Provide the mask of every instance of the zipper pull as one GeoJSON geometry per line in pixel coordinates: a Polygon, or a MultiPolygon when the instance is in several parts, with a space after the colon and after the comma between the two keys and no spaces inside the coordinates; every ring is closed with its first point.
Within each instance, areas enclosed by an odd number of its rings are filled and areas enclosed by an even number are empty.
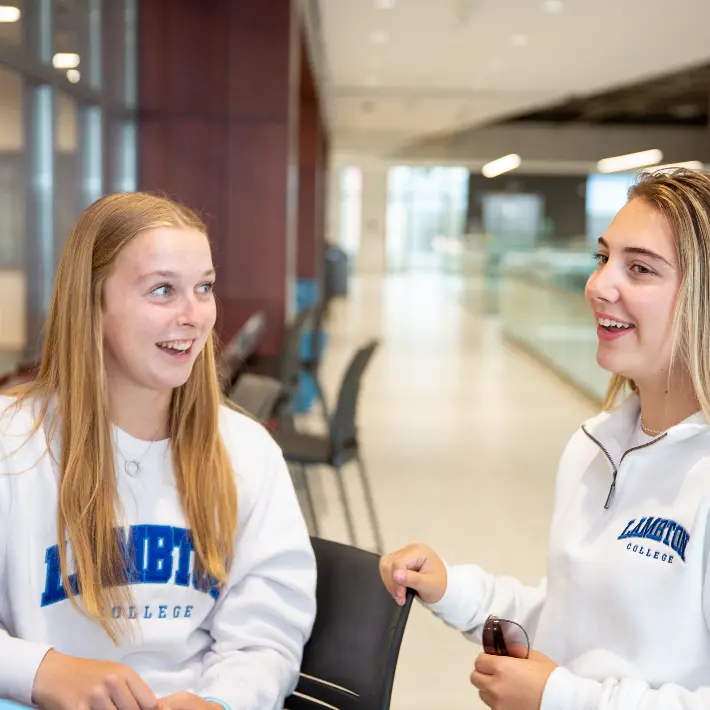
{"type": "Polygon", "coordinates": [[[609,508],[615,492],[616,484],[616,474],[614,474],[612,482],[609,491],[604,507],[605,509],[609,508]]]}

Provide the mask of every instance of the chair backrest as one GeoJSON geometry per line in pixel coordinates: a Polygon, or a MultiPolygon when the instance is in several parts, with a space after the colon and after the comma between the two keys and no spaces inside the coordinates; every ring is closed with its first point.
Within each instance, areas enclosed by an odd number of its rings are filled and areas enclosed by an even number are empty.
{"type": "Polygon", "coordinates": [[[228,392],[243,369],[245,363],[256,351],[266,331],[267,320],[264,312],[260,311],[253,314],[243,325],[229,342],[220,355],[218,366],[220,377],[224,384],[224,391],[228,392]]]}
{"type": "Polygon", "coordinates": [[[327,308],[327,302],[323,298],[318,304],[313,307],[309,348],[307,360],[311,364],[312,372],[316,372],[320,364],[322,352],[320,346],[320,337],[327,308]]]}
{"type": "Polygon", "coordinates": [[[237,405],[255,417],[263,421],[269,419],[275,411],[280,400],[285,392],[282,383],[274,378],[249,373],[245,373],[237,381],[230,393],[230,399],[237,405]]]}
{"type": "Polygon", "coordinates": [[[289,394],[293,393],[297,387],[300,370],[300,353],[301,337],[306,326],[313,316],[315,310],[311,307],[300,311],[290,326],[286,331],[278,359],[278,378],[282,383],[289,394]]]}
{"type": "Polygon", "coordinates": [[[413,597],[410,593],[404,606],[399,607],[385,589],[379,574],[379,557],[371,552],[318,538],[311,538],[317,562],[317,611],[312,635],[305,648],[297,691],[285,701],[286,710],[322,710],[327,707],[342,710],[385,710],[389,708],[398,655],[413,597]]]}
{"type": "Polygon", "coordinates": [[[352,358],[343,377],[339,391],[336,407],[330,420],[330,431],[334,456],[337,458],[341,452],[345,452],[357,446],[357,408],[362,379],[365,371],[375,351],[379,345],[379,340],[372,340],[356,352],[352,358]]]}

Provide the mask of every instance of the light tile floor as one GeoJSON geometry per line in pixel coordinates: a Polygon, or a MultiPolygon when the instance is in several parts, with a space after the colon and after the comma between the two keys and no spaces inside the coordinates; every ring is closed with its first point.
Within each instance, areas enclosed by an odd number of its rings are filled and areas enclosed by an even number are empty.
{"type": "MultiPolygon", "coordinates": [[[[567,439],[582,421],[595,413],[594,405],[530,357],[502,343],[496,319],[480,317],[480,290],[476,281],[435,274],[356,278],[349,299],[334,303],[328,328],[328,345],[321,378],[329,401],[333,402],[342,373],[352,352],[370,336],[383,341],[366,376],[359,414],[360,434],[388,551],[419,539],[428,542],[450,562],[474,561],[494,573],[512,574],[528,583],[536,583],[544,572],[546,538],[557,462],[567,439]]],[[[392,710],[470,710],[484,707],[468,679],[478,649],[415,603],[403,643],[393,696],[392,710]]],[[[316,504],[325,538],[346,540],[332,474],[323,469],[314,475],[316,504]]],[[[363,548],[371,541],[355,475],[347,477],[363,548]]],[[[315,430],[322,425],[316,410],[302,422],[315,430]]]]}

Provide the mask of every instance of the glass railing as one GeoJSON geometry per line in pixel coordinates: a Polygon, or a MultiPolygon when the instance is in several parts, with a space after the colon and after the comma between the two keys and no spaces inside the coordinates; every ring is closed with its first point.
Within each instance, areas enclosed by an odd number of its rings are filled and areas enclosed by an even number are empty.
{"type": "Polygon", "coordinates": [[[498,305],[504,336],[526,349],[543,361],[558,374],[596,400],[603,401],[610,375],[596,363],[597,337],[593,318],[584,298],[584,286],[595,265],[592,255],[586,252],[576,252],[550,249],[527,252],[508,252],[501,259],[499,272],[498,305]]]}

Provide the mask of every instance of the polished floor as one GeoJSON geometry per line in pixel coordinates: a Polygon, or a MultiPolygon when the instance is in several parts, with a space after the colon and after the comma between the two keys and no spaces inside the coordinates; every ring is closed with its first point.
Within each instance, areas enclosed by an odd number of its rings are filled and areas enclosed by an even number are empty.
{"type": "MultiPolygon", "coordinates": [[[[418,540],[426,541],[451,563],[470,561],[480,564],[493,573],[510,574],[534,584],[544,572],[546,539],[557,461],[569,436],[583,420],[596,413],[594,405],[536,361],[503,343],[496,320],[480,316],[480,290],[475,280],[466,282],[455,276],[428,274],[355,279],[349,298],[334,305],[328,326],[329,338],[322,376],[327,396],[333,401],[342,372],[355,348],[373,336],[382,343],[366,376],[359,410],[360,434],[388,551],[418,540]]],[[[415,604],[402,647],[393,696],[392,710],[470,710],[484,707],[468,679],[478,648],[415,604]]],[[[316,502],[324,537],[346,540],[332,474],[325,470],[316,473],[316,502]]],[[[347,479],[363,548],[372,544],[354,470],[347,479]]],[[[316,411],[305,418],[304,426],[320,427],[316,411]]]]}

